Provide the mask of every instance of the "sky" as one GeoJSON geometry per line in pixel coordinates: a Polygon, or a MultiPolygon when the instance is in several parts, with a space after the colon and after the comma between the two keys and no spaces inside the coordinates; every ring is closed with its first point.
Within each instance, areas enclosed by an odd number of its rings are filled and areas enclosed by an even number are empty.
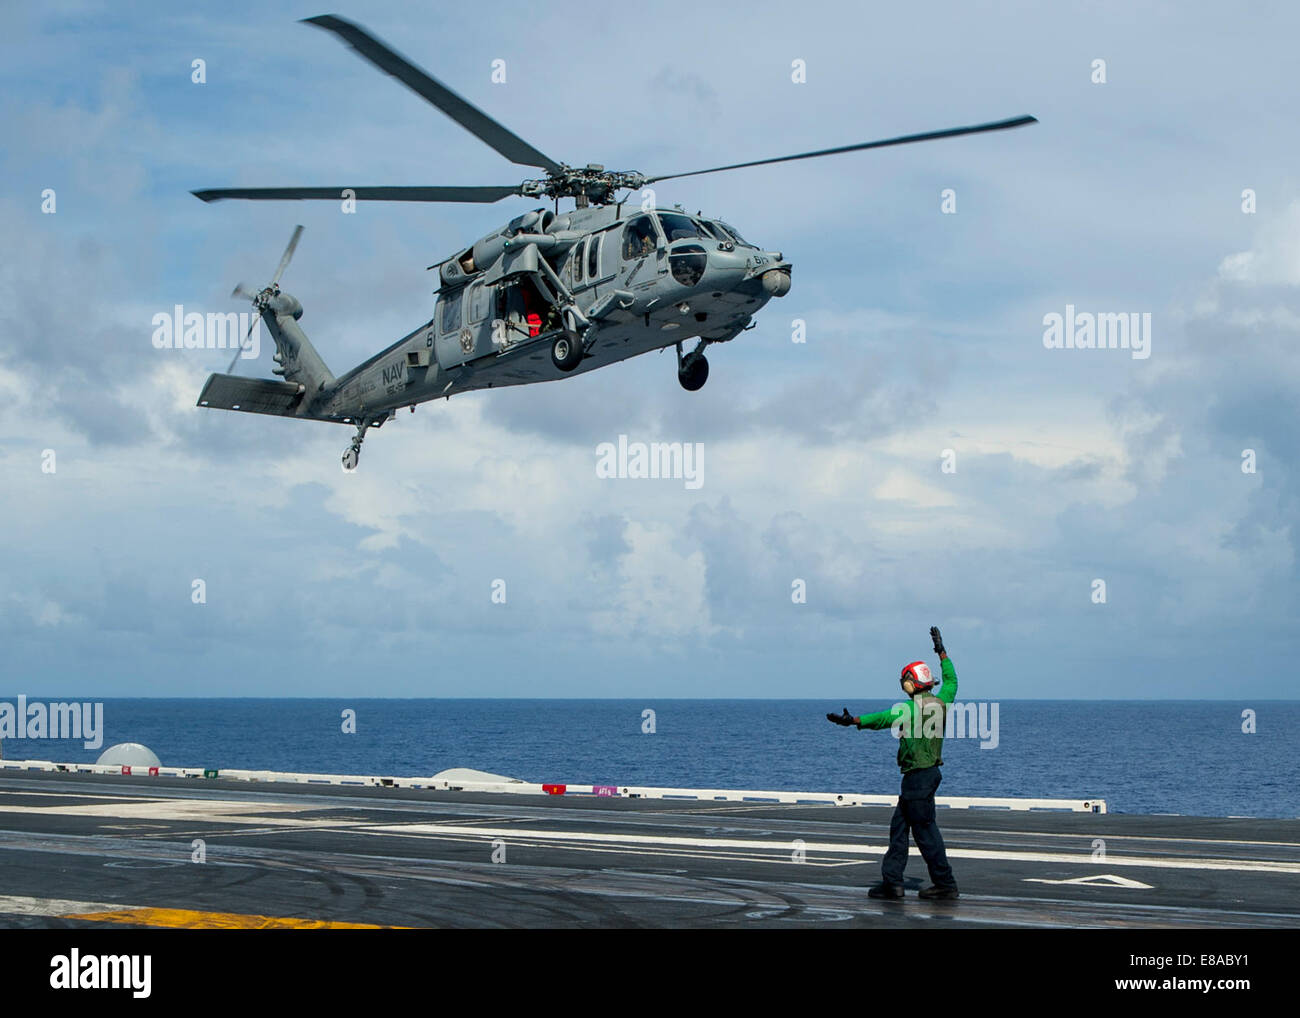
{"type": "MultiPolygon", "coordinates": [[[[939,625],[969,697],[1294,699],[1298,596],[1300,240],[1300,138],[1294,130],[1296,10],[1281,4],[906,5],[854,3],[673,3],[598,14],[566,3],[417,4],[352,1],[332,11],[277,3],[13,3],[1,9],[0,298],[0,686],[6,696],[831,697],[893,698],[903,664],[932,657],[928,627],[939,625]],[[512,164],[304,18],[324,12],[357,21],[555,159],[658,175],[1032,113],[1041,122],[1019,130],[661,182],[656,199],[722,218],[794,263],[792,292],[759,312],[756,329],[710,351],[710,382],[695,394],[678,387],[672,354],[653,353],[571,379],[424,404],[369,435],[358,472],[339,469],[350,428],[196,408],[206,375],[227,367],[222,351],[155,349],[152,317],[172,310],[242,311],[230,288],[267,282],[296,223],[306,230],[282,283],[306,308],[300,324],[337,375],[432,316],[435,264],[538,204],[521,197],[486,206],[246,202],[200,203],[189,190],[215,186],[513,184],[538,173],[512,164]],[[704,483],[597,476],[598,446],[628,441],[700,443],[704,483]],[[1046,322],[1067,310],[1150,315],[1148,352],[1045,347],[1046,322]]],[[[270,378],[270,350],[237,371],[270,378]]]]}

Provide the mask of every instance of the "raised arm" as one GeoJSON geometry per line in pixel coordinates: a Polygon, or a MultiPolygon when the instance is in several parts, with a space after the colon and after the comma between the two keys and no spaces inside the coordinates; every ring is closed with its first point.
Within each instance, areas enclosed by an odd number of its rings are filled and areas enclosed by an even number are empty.
{"type": "Polygon", "coordinates": [[[932,638],[934,649],[941,661],[942,684],[936,697],[947,704],[955,701],[958,683],[955,669],[945,650],[939,628],[931,626],[930,633],[932,638]]]}

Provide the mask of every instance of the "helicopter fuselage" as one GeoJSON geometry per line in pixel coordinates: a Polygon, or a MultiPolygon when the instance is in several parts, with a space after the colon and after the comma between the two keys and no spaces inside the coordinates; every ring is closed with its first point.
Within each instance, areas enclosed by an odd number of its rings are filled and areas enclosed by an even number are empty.
{"type": "Polygon", "coordinates": [[[396,409],[468,391],[556,380],[697,338],[706,344],[729,341],[750,326],[752,316],[772,298],[789,291],[791,266],[780,254],[748,245],[731,226],[675,210],[623,210],[621,206],[597,206],[557,215],[543,209],[524,215],[439,266],[441,284],[433,318],[393,345],[303,400],[303,416],[354,424],[369,420],[374,427],[396,409]],[[550,346],[566,327],[555,298],[570,298],[590,323],[590,344],[580,362],[567,372],[554,365],[550,346]]]}

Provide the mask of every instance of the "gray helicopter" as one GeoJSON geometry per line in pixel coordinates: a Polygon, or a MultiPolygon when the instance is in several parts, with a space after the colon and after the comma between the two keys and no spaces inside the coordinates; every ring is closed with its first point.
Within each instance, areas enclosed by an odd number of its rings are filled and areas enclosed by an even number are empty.
{"type": "Polygon", "coordinates": [[[553,199],[553,205],[523,213],[440,264],[433,319],[341,376],[334,377],[301,329],[302,304],[278,286],[303,230],[297,226],[270,284],[255,294],[238,285],[232,295],[249,299],[277,346],[273,371],[282,381],[212,373],[199,397],[198,406],[347,424],[357,431],[343,457],[344,470],[355,470],[367,430],[393,419],[398,409],[472,390],[556,380],[670,346],[676,347],[679,384],[688,391],[700,390],[708,378],[707,346],[730,341],[754,326],[753,317],[770,299],[789,293],[792,267],[781,252],[757,248],[727,222],[618,197],[663,180],[1017,127],[1037,122],[1029,116],[655,177],[591,164],[575,167],[552,160],[358,26],[328,14],[304,20],[337,35],[365,59],[407,86],[512,162],[545,170],[546,177],[503,186],[304,187],[212,189],[192,192],[205,203],[226,199],[492,203],[510,197],[553,199]],[[573,209],[560,212],[561,198],[574,199],[573,209]]]}

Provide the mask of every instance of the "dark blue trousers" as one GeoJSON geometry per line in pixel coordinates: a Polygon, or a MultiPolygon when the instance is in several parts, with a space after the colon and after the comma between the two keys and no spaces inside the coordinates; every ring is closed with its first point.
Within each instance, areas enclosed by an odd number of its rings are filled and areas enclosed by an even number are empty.
{"type": "Polygon", "coordinates": [[[935,818],[935,793],[941,781],[940,767],[934,766],[905,773],[902,778],[900,797],[891,821],[890,846],[882,861],[882,878],[885,884],[902,885],[909,849],[909,831],[926,863],[932,883],[939,887],[956,888],[956,883],[946,855],[944,843],[935,818]]]}

